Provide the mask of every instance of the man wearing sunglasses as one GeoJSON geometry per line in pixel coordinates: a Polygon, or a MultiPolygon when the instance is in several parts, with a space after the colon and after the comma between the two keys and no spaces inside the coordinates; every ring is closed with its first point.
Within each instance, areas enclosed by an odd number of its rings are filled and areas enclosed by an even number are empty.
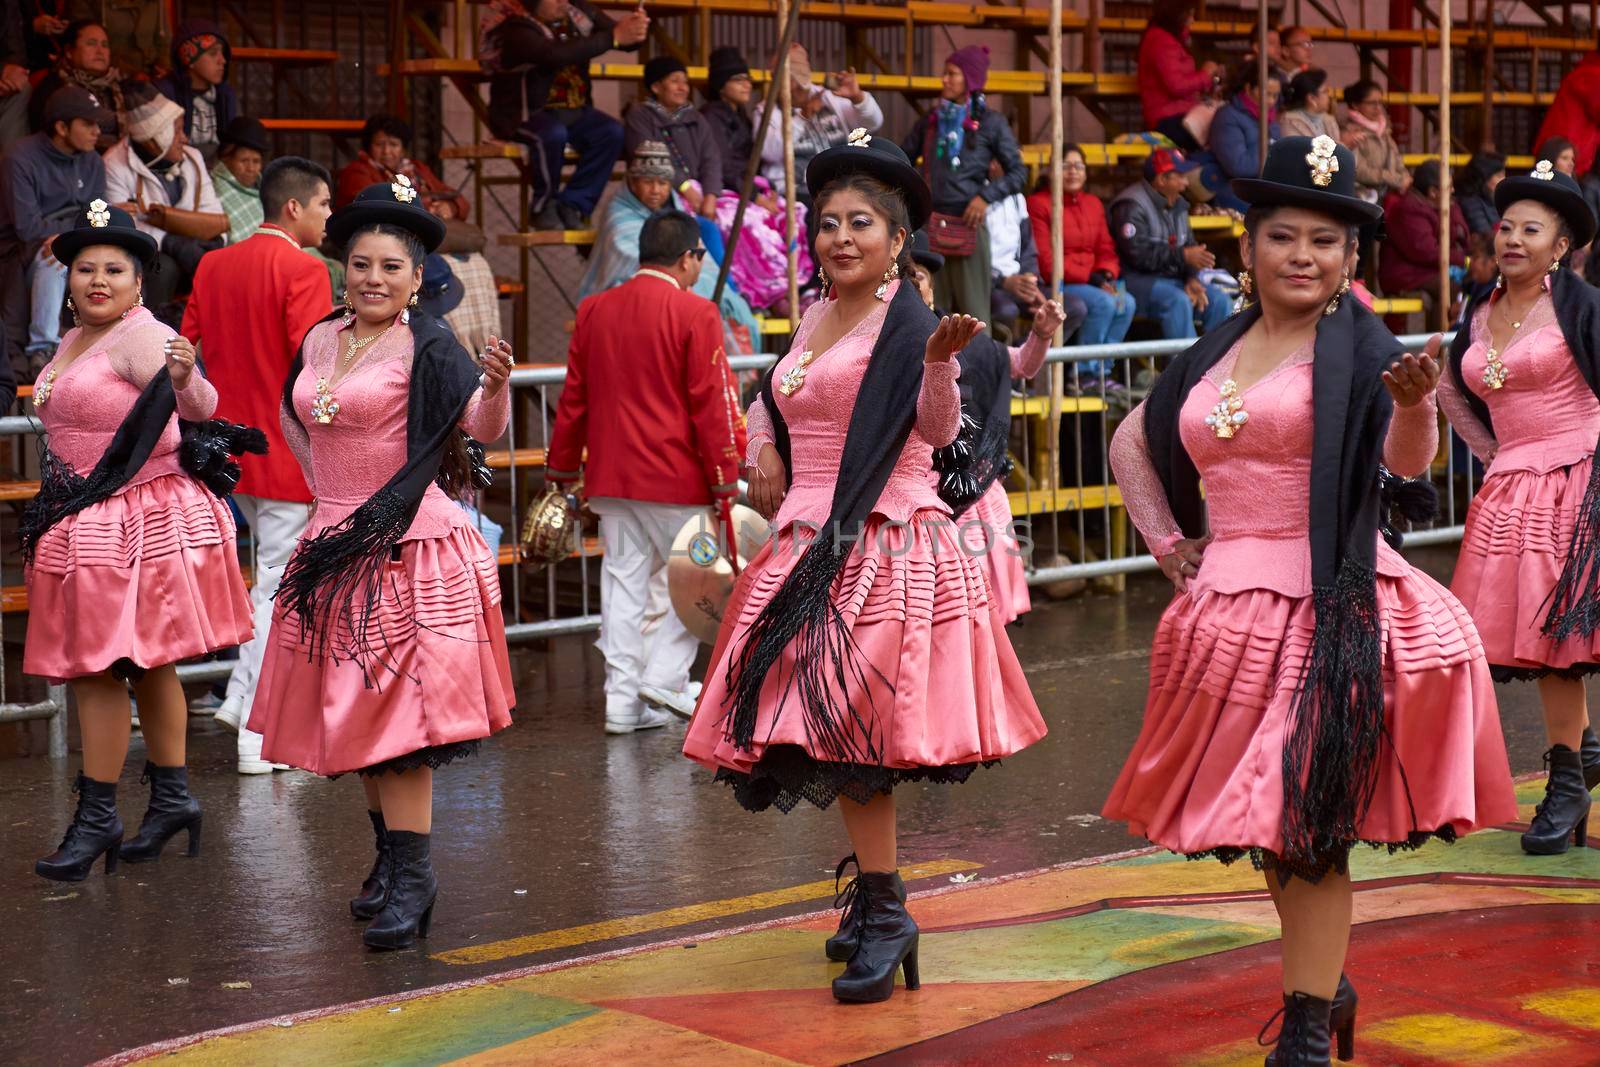
{"type": "Polygon", "coordinates": [[[628,281],[590,296],[580,304],[569,350],[566,378],[547,457],[547,479],[560,486],[581,482],[590,509],[599,516],[603,551],[600,648],[606,659],[606,733],[625,734],[666,725],[674,714],[689,719],[699,690],[688,680],[699,645],[671,608],[666,570],[676,536],[688,521],[699,516],[715,531],[712,506],[729,504],[738,492],[737,473],[746,445],[743,413],[724,349],[722,323],[715,304],[690,291],[700,276],[706,254],[696,219],[681,210],[657,210],[644,222],[639,238],[639,269],[628,281]]]}

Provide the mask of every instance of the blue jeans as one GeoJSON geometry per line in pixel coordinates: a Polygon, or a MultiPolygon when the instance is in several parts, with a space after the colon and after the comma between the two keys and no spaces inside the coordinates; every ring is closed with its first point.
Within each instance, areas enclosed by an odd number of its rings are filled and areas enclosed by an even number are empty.
{"type": "MultiPolygon", "coordinates": [[[[1159,321],[1164,338],[1171,339],[1197,337],[1195,319],[1197,313],[1190,302],[1183,283],[1173,278],[1146,276],[1138,279],[1129,278],[1129,287],[1135,294],[1138,313],[1159,321]]],[[[1207,333],[1221,325],[1232,314],[1232,302],[1227,293],[1215,286],[1206,286],[1207,306],[1200,316],[1200,332],[1207,333]]]]}
{"type": "Polygon", "coordinates": [[[533,210],[540,210],[552,196],[587,215],[592,213],[609,180],[614,165],[621,155],[625,130],[620,122],[591,106],[580,109],[541,109],[530,114],[517,130],[516,140],[528,146],[533,210]],[[570,143],[579,156],[574,172],[564,189],[558,190],[565,148],[570,143]]]}
{"type": "Polygon", "coordinates": [[[1067,294],[1078,299],[1087,311],[1077,334],[1077,343],[1081,345],[1095,345],[1120,342],[1124,339],[1135,313],[1135,302],[1120,280],[1117,284],[1118,293],[1114,296],[1098,286],[1083,284],[1071,284],[1064,287],[1067,294]]]}
{"type": "Polygon", "coordinates": [[[41,250],[28,265],[27,274],[30,290],[30,321],[26,349],[28,353],[42,352],[47,355],[52,354],[61,339],[60,322],[67,291],[67,269],[41,250]]]}

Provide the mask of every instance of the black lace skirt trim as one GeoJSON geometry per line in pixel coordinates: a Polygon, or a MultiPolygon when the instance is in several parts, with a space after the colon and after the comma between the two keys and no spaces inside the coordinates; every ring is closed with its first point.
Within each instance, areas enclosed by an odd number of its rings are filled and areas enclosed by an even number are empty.
{"type": "Polygon", "coordinates": [[[719,768],[713,780],[731,786],[736,800],[747,811],[758,812],[774,806],[787,815],[803,800],[825,811],[840,795],[863,805],[879,794],[891,794],[895,786],[909,782],[963,784],[977,768],[997,765],[999,760],[931,767],[891,768],[875,765],[815,760],[798,745],[771,745],[749,773],[719,768]]]}
{"type": "Polygon", "coordinates": [[[357,770],[357,774],[362,777],[373,777],[392,772],[401,773],[425,766],[436,770],[457,760],[473,756],[480,752],[481,738],[424,748],[357,770]]]}
{"type": "Polygon", "coordinates": [[[1224,846],[1196,853],[1183,853],[1188,860],[1212,858],[1228,865],[1248,856],[1253,867],[1257,870],[1276,872],[1282,885],[1295,876],[1314,885],[1330,872],[1342,875],[1348,873],[1349,856],[1355,845],[1365,845],[1374,849],[1386,849],[1390,855],[1420,848],[1435,837],[1451,845],[1458,839],[1454,827],[1447,825],[1432,831],[1413,831],[1405,841],[1359,841],[1344,843],[1316,855],[1310,863],[1289,863],[1268,849],[1224,846]]]}
{"type": "Polygon", "coordinates": [[[1579,663],[1566,668],[1544,667],[1513,667],[1490,664],[1490,671],[1494,682],[1499,683],[1536,680],[1545,677],[1552,676],[1572,680],[1580,679],[1600,672],[1600,663],[1579,663]]]}

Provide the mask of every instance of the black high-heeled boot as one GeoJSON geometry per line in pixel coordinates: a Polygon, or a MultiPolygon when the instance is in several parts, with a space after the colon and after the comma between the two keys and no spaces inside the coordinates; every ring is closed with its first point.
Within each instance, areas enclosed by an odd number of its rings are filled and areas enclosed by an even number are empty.
{"type": "Polygon", "coordinates": [[[1276,1048],[1265,1060],[1266,1067],[1331,1067],[1331,1036],[1330,1029],[1332,1002],[1300,992],[1283,995],[1283,1007],[1267,1022],[1258,1038],[1258,1042],[1280,1013],[1283,1021],[1276,1048]]]}
{"type": "MultiPolygon", "coordinates": [[[[1354,1039],[1358,997],[1354,988],[1345,975],[1341,974],[1339,982],[1330,1010],[1330,1028],[1337,1043],[1337,1058],[1344,1063],[1354,1058],[1354,1039]]],[[[1277,1049],[1266,1057],[1266,1067],[1281,1067],[1277,1049]]]]}
{"type": "Polygon", "coordinates": [[[825,943],[825,952],[828,959],[835,962],[847,962],[854,953],[859,942],[860,894],[860,867],[854,853],[841,860],[836,869],[834,909],[842,909],[837,931],[825,943]],[[858,874],[840,889],[840,884],[845,868],[856,863],[858,874]]]}
{"type": "Polygon", "coordinates": [[[1593,791],[1600,783],[1600,736],[1597,736],[1592,726],[1586,726],[1583,732],[1580,749],[1580,753],[1586,790],[1593,791]]]}
{"type": "Polygon", "coordinates": [[[56,852],[36,862],[35,871],[39,876],[56,881],[82,881],[102,853],[106,856],[106,874],[115,872],[124,829],[116,808],[116,783],[95,781],[80,772],[72,789],[79,795],[75,814],[56,852]]]}
{"type": "Polygon", "coordinates": [[[387,896],[390,879],[389,864],[389,849],[385,825],[382,813],[369,810],[368,814],[374,828],[376,856],[373,867],[363,883],[359,894],[348,903],[353,917],[359,920],[371,920],[382,908],[387,896]]]}
{"type": "Polygon", "coordinates": [[[1592,802],[1584,783],[1584,774],[1580,755],[1564,745],[1556,744],[1544,756],[1548,772],[1545,795],[1537,807],[1529,830],[1522,835],[1521,844],[1526,853],[1538,855],[1564,854],[1568,848],[1569,837],[1574,844],[1582,848],[1586,842],[1587,821],[1592,802]]]}
{"type": "Polygon", "coordinates": [[[149,804],[136,838],[120,847],[120,858],[126,862],[135,863],[158,859],[167,841],[183,829],[188,831],[188,857],[199,856],[203,815],[199,804],[188,792],[186,767],[159,767],[147,761],[140,781],[149,783],[151,788],[149,804]]]}
{"type": "Polygon", "coordinates": [[[430,835],[404,831],[386,831],[390,853],[390,884],[384,905],[363,934],[364,944],[376,949],[400,949],[410,947],[419,936],[427,937],[437,894],[437,883],[429,855],[430,835]]]}
{"type": "Polygon", "coordinates": [[[918,929],[905,907],[905,888],[897,872],[861,872],[858,876],[860,905],[859,942],[843,973],[832,981],[832,993],[839,1001],[869,1003],[887,1000],[892,995],[896,971],[904,967],[906,989],[919,989],[918,956],[918,929]]]}

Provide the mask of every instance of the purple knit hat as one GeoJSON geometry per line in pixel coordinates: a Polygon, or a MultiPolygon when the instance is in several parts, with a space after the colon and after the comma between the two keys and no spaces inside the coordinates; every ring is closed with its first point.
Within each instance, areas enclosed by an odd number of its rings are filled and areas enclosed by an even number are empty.
{"type": "Polygon", "coordinates": [[[947,63],[955,66],[961,70],[964,76],[968,93],[979,93],[984,91],[990,65],[989,48],[985,45],[969,45],[953,52],[947,59],[947,63]]]}

